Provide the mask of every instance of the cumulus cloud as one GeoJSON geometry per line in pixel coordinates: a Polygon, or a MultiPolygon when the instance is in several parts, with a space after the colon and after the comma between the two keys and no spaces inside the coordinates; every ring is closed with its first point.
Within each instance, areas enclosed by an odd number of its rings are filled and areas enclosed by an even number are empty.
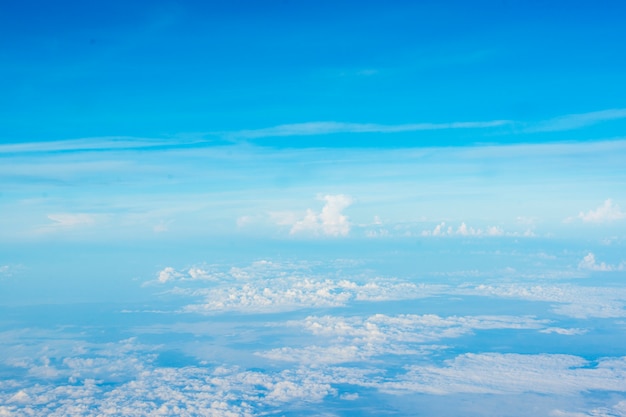
{"type": "Polygon", "coordinates": [[[397,300],[427,297],[438,291],[439,286],[377,280],[361,283],[345,279],[336,280],[306,277],[276,277],[269,279],[239,279],[244,282],[224,282],[221,286],[199,289],[176,288],[170,293],[190,297],[201,297],[203,302],[186,305],[181,311],[185,312],[209,314],[227,311],[254,312],[272,312],[289,311],[313,307],[337,307],[346,305],[352,301],[374,301],[397,300]]]}
{"type": "Polygon", "coordinates": [[[216,278],[213,273],[210,272],[198,267],[192,267],[187,270],[178,271],[172,267],[166,267],[161,270],[157,272],[157,282],[161,283],[165,283],[175,281],[205,280],[217,279],[216,278]]]}
{"type": "Polygon", "coordinates": [[[595,271],[607,272],[614,271],[621,271],[626,269],[626,264],[623,262],[618,265],[610,265],[603,262],[597,262],[595,256],[591,251],[578,263],[578,268],[582,270],[595,271]]]}
{"type": "MultiPolygon", "coordinates": [[[[232,417],[236,416],[247,417],[258,415],[264,410],[277,407],[281,409],[321,401],[328,396],[337,397],[337,391],[329,382],[318,375],[286,370],[279,372],[262,372],[241,370],[235,367],[200,367],[168,368],[154,367],[147,361],[138,369],[134,369],[129,380],[112,384],[96,379],[51,383],[40,383],[25,387],[19,381],[12,381],[18,388],[17,392],[0,392],[0,402],[7,405],[0,407],[0,415],[17,416],[81,416],[85,415],[142,417],[161,415],[232,417]]],[[[76,361],[65,358],[64,362],[71,363],[81,372],[89,372],[90,360],[76,361]]],[[[102,359],[102,365],[106,367],[106,359],[102,359]]]]}
{"type": "Polygon", "coordinates": [[[309,208],[303,218],[296,221],[292,226],[290,233],[293,234],[304,233],[320,234],[337,237],[338,236],[347,236],[350,231],[350,224],[347,217],[341,212],[352,204],[353,200],[348,196],[340,194],[341,195],[327,195],[321,198],[326,202],[319,214],[309,208]]]}
{"type": "Polygon", "coordinates": [[[530,317],[500,316],[462,316],[442,317],[434,314],[418,315],[404,315],[390,316],[382,314],[377,314],[366,318],[358,317],[318,316],[310,316],[303,320],[288,322],[287,326],[301,327],[316,336],[316,345],[299,348],[284,347],[256,353],[260,356],[270,359],[312,365],[341,363],[367,360],[372,357],[385,354],[404,355],[424,355],[434,350],[440,350],[446,346],[432,345],[432,343],[473,333],[478,330],[505,329],[542,329],[547,322],[530,317]]]}
{"type": "MultiPolygon", "coordinates": [[[[602,205],[593,210],[586,212],[587,213],[581,212],[576,217],[584,222],[595,223],[600,223],[609,222],[626,218],[626,213],[622,211],[619,206],[612,201],[612,199],[606,199],[602,205]]],[[[569,218],[565,221],[572,221],[574,218],[569,218]]]]}
{"type": "Polygon", "coordinates": [[[487,226],[485,230],[468,226],[464,221],[455,229],[450,225],[446,225],[446,222],[441,222],[435,226],[433,230],[423,230],[421,233],[422,236],[486,236],[493,237],[506,235],[503,229],[497,226],[487,226]]]}

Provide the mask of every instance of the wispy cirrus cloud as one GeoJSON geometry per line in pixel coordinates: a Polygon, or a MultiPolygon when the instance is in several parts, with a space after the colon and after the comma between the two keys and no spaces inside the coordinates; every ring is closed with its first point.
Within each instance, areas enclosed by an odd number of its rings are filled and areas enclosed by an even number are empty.
{"type": "Polygon", "coordinates": [[[0,145],[0,154],[9,153],[26,153],[59,152],[94,151],[106,151],[135,150],[149,148],[158,148],[167,146],[197,143],[198,141],[169,140],[148,138],[119,136],[121,137],[99,137],[36,142],[11,143],[0,145]]]}
{"type": "Polygon", "coordinates": [[[47,227],[52,228],[74,228],[72,227],[91,225],[96,222],[95,216],[90,214],[82,213],[59,213],[57,214],[50,214],[46,217],[54,222],[47,227]]]}
{"type": "Polygon", "coordinates": [[[622,119],[626,119],[626,109],[608,109],[604,110],[577,114],[572,114],[558,117],[541,122],[540,122],[524,131],[530,133],[539,132],[548,132],[573,130],[612,120],[622,119]]]}
{"type": "Polygon", "coordinates": [[[467,122],[435,123],[418,123],[391,125],[367,123],[350,123],[330,121],[311,122],[279,125],[273,127],[238,131],[234,132],[225,132],[224,136],[234,139],[252,139],[268,137],[297,136],[322,135],[342,133],[393,133],[419,131],[453,129],[473,129],[499,127],[513,123],[507,120],[495,120],[493,121],[467,122]]]}

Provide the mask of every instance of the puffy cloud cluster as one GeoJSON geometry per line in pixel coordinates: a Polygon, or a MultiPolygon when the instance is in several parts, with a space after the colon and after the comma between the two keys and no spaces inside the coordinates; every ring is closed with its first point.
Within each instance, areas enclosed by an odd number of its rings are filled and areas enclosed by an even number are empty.
{"type": "Polygon", "coordinates": [[[76,383],[40,384],[0,392],[0,403],[5,405],[0,408],[0,416],[90,416],[146,416],[172,415],[189,417],[194,416],[237,417],[259,415],[263,410],[320,401],[327,396],[336,396],[337,392],[328,381],[321,381],[314,376],[288,370],[276,373],[267,373],[224,367],[213,368],[187,367],[183,368],[150,368],[138,373],[132,380],[119,384],[103,384],[98,380],[88,379],[76,383]]]}
{"type": "MultiPolygon", "coordinates": [[[[0,361],[4,369],[23,369],[12,377],[6,373],[0,381],[0,416],[130,416],[176,415],[181,416],[246,416],[259,415],[263,410],[320,401],[327,396],[337,396],[337,390],[327,381],[316,376],[290,369],[266,372],[241,369],[235,366],[190,366],[178,368],[157,366],[156,346],[141,345],[134,338],[111,343],[95,344],[76,340],[69,344],[49,347],[36,343],[37,358],[31,351],[20,357],[7,357],[7,347],[0,344],[0,351],[4,354],[0,361]]],[[[17,347],[29,337],[24,334],[18,337],[17,347]]]]}
{"type": "Polygon", "coordinates": [[[208,271],[198,267],[192,267],[185,271],[178,271],[171,267],[165,267],[157,273],[157,281],[160,283],[164,283],[174,281],[197,280],[212,280],[219,278],[208,271]]]}
{"type": "MultiPolygon", "coordinates": [[[[536,354],[464,353],[438,364],[425,358],[393,367],[392,361],[371,360],[373,355],[390,354],[426,354],[442,347],[430,345],[410,346],[409,343],[420,343],[463,335],[478,330],[501,329],[543,329],[546,322],[529,317],[497,316],[376,315],[365,318],[351,317],[313,316],[287,324],[307,331],[319,341],[330,341],[328,346],[315,345],[304,349],[289,347],[262,352],[261,357],[297,363],[294,367],[281,368],[276,366],[246,369],[230,365],[197,364],[180,367],[164,367],[157,365],[154,347],[140,344],[135,339],[99,344],[74,341],[61,349],[38,349],[51,355],[34,357],[29,353],[20,359],[9,362],[5,355],[0,360],[2,365],[26,370],[28,377],[6,374],[0,382],[0,416],[127,416],[131,417],[163,415],[192,416],[252,416],[323,408],[327,399],[336,408],[336,401],[355,401],[373,390],[397,396],[417,393],[435,395],[471,394],[476,395],[519,395],[530,392],[546,395],[575,395],[590,391],[626,392],[623,382],[626,377],[626,357],[610,357],[591,362],[577,356],[558,354],[536,354]],[[359,366],[349,366],[355,360],[370,360],[359,366]],[[55,372],[42,373],[37,367],[46,367],[55,372]]],[[[25,332],[18,340],[12,343],[21,344],[27,336],[25,332]]],[[[621,406],[617,403],[611,410],[618,411],[621,406]]]]}
{"type": "Polygon", "coordinates": [[[361,283],[345,279],[339,280],[293,277],[287,277],[268,280],[256,280],[242,283],[237,282],[215,288],[195,289],[182,289],[178,288],[170,291],[177,294],[203,298],[201,303],[187,305],[181,311],[199,313],[213,313],[225,311],[258,312],[275,312],[314,307],[335,307],[347,305],[351,301],[376,301],[409,299],[427,297],[438,291],[439,286],[378,280],[361,283]]]}
{"type": "Polygon", "coordinates": [[[316,336],[316,344],[302,348],[282,347],[257,354],[273,360],[279,360],[311,365],[360,361],[376,356],[386,354],[409,355],[424,354],[434,349],[441,349],[443,346],[425,345],[423,343],[431,343],[470,334],[477,330],[500,329],[543,329],[547,322],[530,317],[498,316],[463,316],[441,317],[433,314],[421,315],[406,315],[390,316],[382,314],[377,314],[367,318],[327,316],[319,317],[311,316],[302,321],[288,322],[289,326],[301,327],[316,336]],[[326,346],[320,346],[321,342],[327,342],[326,346]]]}
{"type": "Polygon", "coordinates": [[[226,269],[215,266],[205,267],[195,267],[177,270],[172,267],[167,267],[158,272],[156,280],[147,282],[143,285],[166,284],[170,287],[167,293],[201,301],[184,306],[180,311],[200,313],[216,313],[228,311],[253,312],[279,312],[314,307],[333,307],[344,306],[353,301],[375,301],[398,300],[429,297],[442,291],[446,286],[431,284],[419,284],[387,278],[351,279],[346,273],[345,264],[340,274],[327,271],[316,273],[312,270],[317,266],[311,263],[285,262],[275,262],[261,260],[244,267],[234,266],[226,269]],[[211,280],[210,285],[203,285],[203,280],[211,280]]]}
{"type": "Polygon", "coordinates": [[[486,236],[491,237],[504,236],[505,234],[504,230],[497,226],[487,226],[485,230],[467,226],[465,222],[463,222],[455,229],[450,225],[446,225],[446,222],[441,222],[435,226],[435,228],[431,230],[423,230],[421,234],[423,236],[486,236]]]}
{"type": "Polygon", "coordinates": [[[589,252],[580,262],[577,267],[582,270],[595,271],[607,272],[614,271],[622,271],[626,269],[626,263],[623,262],[618,265],[611,265],[604,262],[597,262],[595,256],[592,252],[589,252]]]}
{"type": "Polygon", "coordinates": [[[577,217],[584,222],[598,223],[609,222],[626,218],[626,213],[622,211],[619,206],[612,201],[612,199],[606,199],[602,205],[593,210],[586,212],[580,212],[577,217]]]}

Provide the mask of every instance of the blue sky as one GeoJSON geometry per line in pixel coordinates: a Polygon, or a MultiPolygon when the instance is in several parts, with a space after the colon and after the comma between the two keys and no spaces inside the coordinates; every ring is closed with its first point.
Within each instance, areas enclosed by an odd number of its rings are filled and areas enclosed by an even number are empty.
{"type": "Polygon", "coordinates": [[[312,415],[449,415],[492,416],[505,410],[512,416],[626,416],[625,362],[626,180],[626,7],[621,2],[439,1],[204,1],[25,1],[0,5],[0,416],[46,415],[312,415]]]}
{"type": "MultiPolygon", "coordinates": [[[[27,2],[4,4],[2,16],[2,132],[3,141],[16,142],[110,136],[157,137],[172,139],[189,135],[218,139],[214,132],[265,129],[280,125],[319,122],[395,125],[506,121],[521,123],[496,132],[457,131],[440,133],[435,141],[426,134],[408,135],[318,138],[325,145],[373,145],[465,144],[482,141],[515,142],[574,139],[589,140],[612,134],[614,127],[597,126],[589,132],[544,132],[527,138],[512,134],[531,124],[569,115],[623,108],[624,29],[621,24],[623,5],[618,2],[553,2],[549,5],[517,1],[455,2],[324,2],[163,2],[27,2]]],[[[314,145],[319,142],[300,137],[267,137],[260,142],[280,146],[314,145]]]]}

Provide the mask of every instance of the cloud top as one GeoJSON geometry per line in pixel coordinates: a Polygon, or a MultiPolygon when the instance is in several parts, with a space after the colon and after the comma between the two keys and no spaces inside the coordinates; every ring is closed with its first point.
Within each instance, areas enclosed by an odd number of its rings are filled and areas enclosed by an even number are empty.
{"type": "Polygon", "coordinates": [[[290,231],[291,235],[302,233],[302,232],[336,237],[349,235],[350,229],[350,224],[348,218],[341,212],[351,205],[353,201],[351,197],[341,194],[338,195],[326,195],[321,199],[326,202],[321,211],[317,213],[310,209],[307,209],[305,217],[295,222],[290,231]]]}
{"type": "Polygon", "coordinates": [[[622,211],[619,206],[612,201],[612,199],[606,199],[603,204],[598,207],[594,210],[591,210],[585,213],[581,211],[577,217],[584,222],[591,223],[600,223],[609,222],[626,218],[626,213],[622,211]]]}

